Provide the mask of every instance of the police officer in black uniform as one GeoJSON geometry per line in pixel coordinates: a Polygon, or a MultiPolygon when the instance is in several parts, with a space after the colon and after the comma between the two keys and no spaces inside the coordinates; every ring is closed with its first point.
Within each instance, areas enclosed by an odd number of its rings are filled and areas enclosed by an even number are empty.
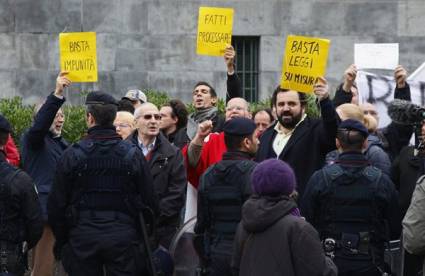
{"type": "Polygon", "coordinates": [[[397,208],[397,194],[394,186],[388,176],[375,167],[371,166],[362,152],[367,146],[368,131],[359,121],[349,119],[342,122],[339,127],[337,133],[336,144],[340,154],[335,164],[329,165],[318,171],[310,178],[302,203],[301,212],[312,225],[316,227],[325,245],[325,251],[334,258],[334,262],[338,266],[339,276],[352,276],[356,275],[369,276],[388,275],[388,269],[384,262],[384,254],[385,244],[389,241],[390,231],[388,222],[391,215],[397,208]]]}
{"type": "Polygon", "coordinates": [[[6,142],[11,131],[11,127],[8,121],[0,114],[0,276],[23,276],[26,268],[26,251],[34,247],[41,237],[43,230],[43,221],[41,213],[41,208],[33,181],[25,172],[9,164],[6,160],[4,149],[6,142]]]}
{"type": "Polygon", "coordinates": [[[65,151],[57,166],[55,181],[48,202],[48,215],[56,240],[55,252],[62,257],[63,266],[70,276],[87,276],[108,275],[149,275],[147,271],[146,251],[138,249],[146,247],[140,245],[146,245],[147,241],[142,238],[139,214],[143,209],[148,208],[157,212],[157,203],[153,192],[152,179],[146,162],[141,152],[134,146],[122,140],[115,130],[113,123],[117,110],[117,101],[111,96],[101,92],[93,92],[86,96],[88,135],[83,139],[65,151]]]}
{"type": "Polygon", "coordinates": [[[245,118],[235,118],[225,122],[224,127],[224,137],[227,150],[223,155],[222,161],[213,165],[202,175],[198,192],[198,205],[197,222],[195,226],[195,245],[204,263],[205,274],[221,276],[232,275],[230,266],[230,262],[232,254],[233,242],[237,226],[241,219],[241,213],[242,205],[251,194],[250,175],[256,164],[252,159],[257,151],[258,141],[255,134],[256,125],[252,120],[245,118]]]}

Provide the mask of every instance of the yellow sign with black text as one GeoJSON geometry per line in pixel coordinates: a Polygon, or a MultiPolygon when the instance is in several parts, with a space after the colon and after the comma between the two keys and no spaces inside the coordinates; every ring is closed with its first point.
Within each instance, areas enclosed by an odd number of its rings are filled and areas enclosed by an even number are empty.
{"type": "Polygon", "coordinates": [[[234,10],[230,8],[199,7],[198,27],[197,40],[197,54],[202,55],[219,56],[223,56],[226,45],[230,45],[231,43],[234,10]]]}
{"type": "Polygon", "coordinates": [[[60,63],[61,71],[67,71],[70,73],[66,76],[73,82],[97,82],[98,78],[96,46],[96,32],[81,32],[79,33],[62,33],[59,35],[60,63]]]}
{"type": "Polygon", "coordinates": [[[328,54],[331,40],[319,38],[289,35],[287,39],[285,53],[283,60],[281,83],[280,82],[281,88],[295,90],[300,92],[311,93],[313,92],[313,87],[316,82],[318,77],[325,77],[328,54]]]}

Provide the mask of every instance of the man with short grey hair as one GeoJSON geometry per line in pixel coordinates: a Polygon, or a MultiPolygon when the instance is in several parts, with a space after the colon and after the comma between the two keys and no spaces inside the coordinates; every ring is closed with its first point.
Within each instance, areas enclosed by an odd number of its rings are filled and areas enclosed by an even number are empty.
{"type": "Polygon", "coordinates": [[[156,222],[158,243],[168,249],[172,239],[178,228],[180,221],[180,211],[183,207],[184,201],[184,196],[187,180],[183,157],[180,150],[171,144],[167,139],[160,131],[161,116],[157,107],[151,103],[144,103],[136,109],[135,113],[136,129],[126,140],[136,145],[143,153],[149,165],[154,183],[154,190],[159,200],[160,214],[156,222]]]}

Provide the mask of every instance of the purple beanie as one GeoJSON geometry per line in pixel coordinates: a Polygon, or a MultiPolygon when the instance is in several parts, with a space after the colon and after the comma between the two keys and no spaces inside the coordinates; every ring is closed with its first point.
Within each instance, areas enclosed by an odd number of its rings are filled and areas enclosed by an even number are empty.
{"type": "Polygon", "coordinates": [[[296,186],[296,181],[294,173],[291,167],[286,163],[278,159],[269,159],[262,162],[257,165],[252,173],[251,178],[252,184],[252,188],[255,193],[259,195],[289,195],[295,190],[296,186]]]}

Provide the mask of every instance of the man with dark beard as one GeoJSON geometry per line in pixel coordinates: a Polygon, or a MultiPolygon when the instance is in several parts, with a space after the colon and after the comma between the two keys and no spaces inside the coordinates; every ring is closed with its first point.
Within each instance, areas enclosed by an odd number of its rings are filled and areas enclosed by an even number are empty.
{"type": "Polygon", "coordinates": [[[321,114],[321,119],[314,119],[307,117],[306,110],[307,99],[305,94],[297,91],[279,88],[280,86],[275,90],[272,96],[272,104],[276,111],[278,120],[263,133],[260,139],[260,146],[256,156],[256,161],[260,162],[266,159],[273,158],[278,158],[288,163],[294,170],[298,185],[298,193],[302,196],[307,181],[314,172],[322,167],[326,153],[335,149],[335,139],[338,121],[338,117],[329,96],[327,81],[320,77],[320,81],[314,85],[314,93],[317,97],[321,114]]]}

